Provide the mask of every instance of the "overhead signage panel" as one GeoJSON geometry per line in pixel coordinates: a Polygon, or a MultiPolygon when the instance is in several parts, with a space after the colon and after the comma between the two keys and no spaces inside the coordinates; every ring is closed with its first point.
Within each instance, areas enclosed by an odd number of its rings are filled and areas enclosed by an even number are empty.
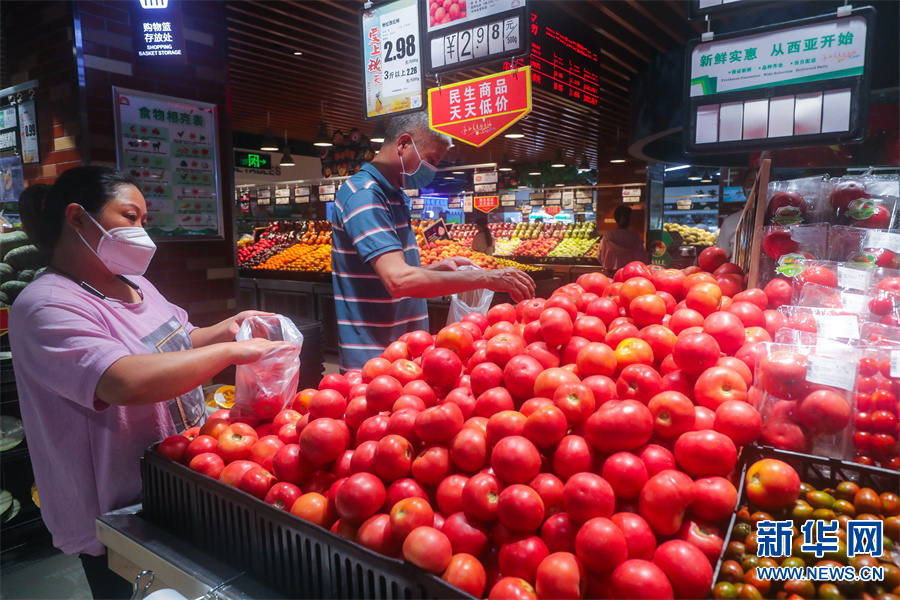
{"type": "Polygon", "coordinates": [[[400,113],[423,109],[424,87],[420,17],[416,0],[391,0],[361,11],[361,37],[363,60],[363,75],[366,119],[376,119],[400,113]]]}
{"type": "Polygon", "coordinates": [[[486,63],[497,62],[527,53],[528,45],[527,40],[528,34],[527,21],[528,15],[527,0],[449,0],[442,2],[431,0],[422,4],[422,21],[428,24],[425,32],[426,62],[429,74],[455,72],[476,67],[486,63]]]}
{"type": "Polygon", "coordinates": [[[868,67],[873,59],[873,21],[876,14],[872,7],[851,9],[840,15],[832,14],[717,36],[712,41],[692,40],[687,47],[684,147],[687,155],[753,151],[782,146],[819,145],[861,140],[865,136],[870,80],[868,67]]]}

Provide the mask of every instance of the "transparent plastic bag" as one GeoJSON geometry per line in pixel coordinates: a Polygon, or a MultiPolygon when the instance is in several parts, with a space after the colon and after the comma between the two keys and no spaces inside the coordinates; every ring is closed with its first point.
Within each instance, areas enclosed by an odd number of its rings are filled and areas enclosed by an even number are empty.
{"type": "Polygon", "coordinates": [[[271,419],[280,412],[293,397],[297,390],[300,363],[299,354],[303,341],[303,336],[291,320],[281,315],[255,316],[245,319],[236,337],[236,341],[244,341],[254,338],[261,338],[273,341],[288,341],[292,346],[268,353],[256,362],[236,367],[235,402],[230,412],[231,418],[271,419]]]}
{"type": "MultiPolygon", "coordinates": [[[[447,323],[448,325],[459,321],[468,314],[476,312],[486,315],[490,307],[495,292],[485,289],[480,289],[451,295],[451,301],[449,309],[447,323]]],[[[459,267],[459,270],[480,270],[480,268],[474,266],[464,265],[459,267]]]]}

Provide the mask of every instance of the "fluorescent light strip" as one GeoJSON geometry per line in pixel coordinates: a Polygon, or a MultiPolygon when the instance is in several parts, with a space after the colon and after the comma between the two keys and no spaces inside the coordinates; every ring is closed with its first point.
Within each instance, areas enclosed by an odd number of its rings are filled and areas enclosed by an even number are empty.
{"type": "Polygon", "coordinates": [[[681,165],[679,166],[666,168],[664,172],[669,172],[690,168],[690,165],[681,165]]]}

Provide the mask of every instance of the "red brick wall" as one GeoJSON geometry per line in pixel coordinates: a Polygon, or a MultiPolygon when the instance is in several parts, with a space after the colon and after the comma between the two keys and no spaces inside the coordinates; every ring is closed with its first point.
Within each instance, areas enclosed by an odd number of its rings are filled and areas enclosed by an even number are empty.
{"type": "Polygon", "coordinates": [[[25,166],[26,185],[38,182],[52,183],[62,170],[84,163],[116,166],[112,92],[114,86],[218,105],[218,131],[224,234],[224,240],[176,242],[161,240],[147,276],[170,301],[186,309],[193,323],[204,327],[234,314],[236,285],[232,219],[233,175],[231,129],[227,112],[225,8],[222,2],[182,2],[188,64],[180,67],[138,65],[132,41],[131,1],[89,1],[67,2],[4,2],[4,18],[17,24],[4,41],[11,57],[8,70],[11,85],[38,78],[37,97],[39,140],[42,164],[25,166]],[[82,41],[85,86],[81,96],[74,47],[79,34],[82,41]]]}
{"type": "Polygon", "coordinates": [[[114,86],[213,104],[219,107],[218,150],[225,236],[221,241],[158,242],[159,248],[147,276],[170,301],[185,308],[196,325],[205,326],[231,316],[235,308],[235,254],[232,223],[233,169],[231,147],[231,132],[227,112],[225,11],[222,2],[182,2],[187,61],[187,65],[158,67],[135,63],[136,55],[132,41],[131,2],[105,1],[78,1],[77,9],[83,41],[90,159],[92,163],[116,163],[112,92],[114,86]]]}
{"type": "Polygon", "coordinates": [[[4,73],[8,78],[0,87],[17,85],[33,80],[39,81],[34,96],[36,102],[40,163],[24,165],[23,173],[27,185],[34,183],[52,183],[58,174],[68,168],[82,164],[76,63],[73,52],[74,36],[72,6],[69,2],[53,1],[36,3],[24,2],[7,2],[3,4],[5,60],[4,73]]]}

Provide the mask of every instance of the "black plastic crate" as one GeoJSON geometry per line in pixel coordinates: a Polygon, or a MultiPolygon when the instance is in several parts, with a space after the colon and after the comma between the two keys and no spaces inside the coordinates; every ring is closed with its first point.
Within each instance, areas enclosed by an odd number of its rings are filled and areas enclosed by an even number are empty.
{"type": "Polygon", "coordinates": [[[767,458],[777,459],[789,464],[797,471],[800,481],[815,486],[818,490],[827,487],[833,488],[842,481],[851,481],[857,483],[861,488],[868,487],[880,492],[900,490],[900,472],[836,459],[788,451],[766,446],[749,445],[743,448],[740,459],[740,480],[737,487],[738,501],[724,534],[725,544],[714,569],[713,585],[717,584],[727,545],[730,541],[739,510],[749,503],[746,493],[746,475],[749,467],[759,460],[767,458]]]}
{"type": "Polygon", "coordinates": [[[278,509],[241,491],[168,460],[151,448],[145,451],[142,466],[144,518],[237,569],[248,571],[251,577],[289,598],[367,598],[379,600],[434,599],[474,599],[469,595],[439,578],[401,560],[388,558],[278,509]]]}

